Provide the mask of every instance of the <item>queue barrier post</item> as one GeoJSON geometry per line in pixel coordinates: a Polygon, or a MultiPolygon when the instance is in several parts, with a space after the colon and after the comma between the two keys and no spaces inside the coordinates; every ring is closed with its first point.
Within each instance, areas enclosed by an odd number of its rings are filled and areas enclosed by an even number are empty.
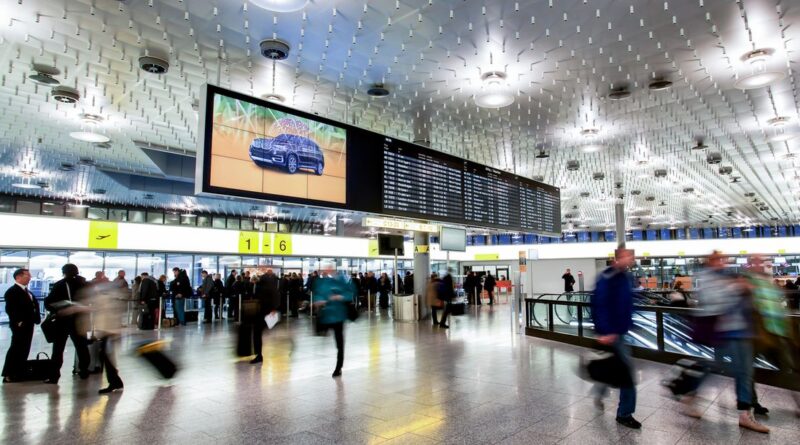
{"type": "Polygon", "coordinates": [[[162,326],[163,304],[163,297],[159,297],[159,301],[158,318],[158,331],[160,331],[162,326]]]}

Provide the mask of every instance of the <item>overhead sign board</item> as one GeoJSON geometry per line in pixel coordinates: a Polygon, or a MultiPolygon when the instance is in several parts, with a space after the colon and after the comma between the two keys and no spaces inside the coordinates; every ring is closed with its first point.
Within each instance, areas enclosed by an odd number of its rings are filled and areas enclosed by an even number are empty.
{"type": "Polygon", "coordinates": [[[393,229],[406,231],[425,232],[435,233],[439,232],[439,225],[423,223],[399,219],[371,217],[364,217],[362,224],[365,227],[369,227],[393,229]]]}

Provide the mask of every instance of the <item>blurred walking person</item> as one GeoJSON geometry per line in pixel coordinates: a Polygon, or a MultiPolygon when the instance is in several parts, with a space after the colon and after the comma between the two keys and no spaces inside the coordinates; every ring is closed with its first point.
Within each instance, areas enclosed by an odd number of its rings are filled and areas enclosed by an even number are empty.
{"type": "Polygon", "coordinates": [[[322,277],[316,280],[314,289],[315,303],[319,308],[317,313],[322,327],[321,331],[333,330],[337,349],[337,357],[336,366],[332,375],[335,378],[341,376],[344,359],[344,322],[348,317],[348,305],[352,303],[355,290],[352,283],[342,276],[337,276],[332,264],[325,264],[322,277]]]}
{"type": "MultiPolygon", "coordinates": [[[[752,339],[754,335],[753,316],[753,302],[748,288],[749,284],[744,278],[727,271],[725,267],[727,259],[720,251],[714,251],[708,258],[706,268],[698,274],[698,280],[704,284],[698,291],[698,306],[704,311],[702,319],[706,320],[703,324],[709,326],[714,332],[715,353],[718,367],[726,368],[735,381],[735,390],[739,415],[738,423],[740,427],[767,434],[770,429],[755,420],[752,413],[754,399],[753,392],[754,355],[752,339]],[[724,360],[725,355],[731,359],[729,363],[724,360]]],[[[693,405],[693,395],[683,399],[686,406],[684,412],[688,416],[698,418],[702,415],[693,405]]]]}
{"type": "MultiPolygon", "coordinates": [[[[97,339],[100,343],[99,351],[108,384],[107,386],[99,390],[99,394],[109,394],[123,389],[123,382],[116,367],[115,348],[119,343],[120,332],[119,325],[119,314],[125,310],[125,302],[119,298],[118,290],[107,284],[96,285],[91,310],[93,337],[97,339]]],[[[146,283],[153,288],[153,292],[157,292],[157,281],[145,273],[142,281],[144,289],[146,283]]]]}
{"type": "Polygon", "coordinates": [[[491,272],[488,272],[484,282],[484,287],[487,292],[489,300],[489,305],[494,305],[494,290],[496,286],[496,279],[492,276],[491,272]]]}
{"type": "Polygon", "coordinates": [[[438,326],[446,329],[450,327],[446,323],[449,314],[452,312],[452,301],[455,296],[455,290],[452,275],[452,269],[448,269],[444,277],[439,281],[437,289],[437,298],[442,301],[444,307],[444,311],[441,319],[438,326]]]}
{"type": "Polygon", "coordinates": [[[173,271],[174,278],[171,282],[169,287],[170,293],[173,299],[173,305],[179,326],[186,326],[185,311],[185,299],[192,297],[193,291],[188,276],[184,270],[174,267],[172,271],[173,271]]]}
{"type": "MultiPolygon", "coordinates": [[[[614,263],[600,274],[591,298],[592,313],[598,342],[606,347],[626,365],[629,375],[628,384],[620,388],[619,402],[616,414],[616,422],[629,428],[638,429],[642,426],[633,416],[636,406],[636,389],[634,379],[634,371],[630,348],[624,341],[624,337],[632,326],[633,300],[632,278],[627,269],[634,264],[634,252],[628,249],[620,248],[616,250],[614,263]]],[[[602,398],[608,394],[608,386],[603,384],[595,384],[595,404],[599,407],[603,406],[602,398]]]]}
{"type": "Polygon", "coordinates": [[[255,318],[252,322],[252,330],[254,351],[257,356],[249,363],[254,364],[263,362],[262,345],[263,330],[267,327],[265,319],[266,316],[277,311],[279,304],[280,297],[279,290],[279,280],[272,270],[268,269],[259,279],[255,288],[255,295],[258,302],[258,312],[255,318]]]}
{"type": "Polygon", "coordinates": [[[203,300],[204,312],[203,323],[211,323],[212,315],[212,293],[214,286],[214,281],[210,274],[205,270],[201,270],[201,284],[200,291],[203,300]]]}
{"type": "MultiPolygon", "coordinates": [[[[791,373],[796,377],[800,374],[800,351],[794,338],[791,321],[784,306],[784,296],[783,291],[771,282],[771,274],[766,273],[764,259],[761,255],[753,255],[750,260],[750,267],[745,275],[750,287],[753,298],[755,329],[755,353],[763,355],[766,360],[778,367],[781,371],[791,373]]],[[[760,405],[755,388],[753,388],[753,413],[765,415],[770,411],[765,407],[760,405]]],[[[800,393],[793,391],[792,396],[795,402],[796,415],[800,418],[800,393]]]]}

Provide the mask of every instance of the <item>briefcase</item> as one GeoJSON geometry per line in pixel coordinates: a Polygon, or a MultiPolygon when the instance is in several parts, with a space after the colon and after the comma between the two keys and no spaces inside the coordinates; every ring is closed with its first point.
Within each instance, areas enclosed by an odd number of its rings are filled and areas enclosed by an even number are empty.
{"type": "Polygon", "coordinates": [[[579,374],[582,378],[617,388],[625,388],[633,386],[633,377],[629,368],[616,353],[607,351],[595,351],[581,355],[581,362],[579,370],[579,374]]]}
{"type": "Polygon", "coordinates": [[[43,352],[37,354],[36,359],[32,360],[27,360],[26,362],[24,375],[22,377],[26,380],[36,380],[43,381],[51,376],[53,366],[53,362],[47,354],[43,352]],[[40,358],[42,356],[46,357],[44,359],[40,358]]]}
{"type": "Polygon", "coordinates": [[[42,322],[40,326],[45,338],[48,343],[53,343],[57,336],[60,329],[59,322],[56,317],[56,314],[51,312],[46,317],[42,322]]]}

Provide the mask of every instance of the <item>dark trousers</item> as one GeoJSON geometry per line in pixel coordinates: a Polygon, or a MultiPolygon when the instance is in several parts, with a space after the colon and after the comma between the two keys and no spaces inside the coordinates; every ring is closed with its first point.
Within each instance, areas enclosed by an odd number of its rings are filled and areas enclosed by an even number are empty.
{"type": "Polygon", "coordinates": [[[336,369],[339,370],[343,367],[344,355],[344,335],[343,330],[344,322],[334,323],[328,326],[333,329],[337,350],[337,358],[336,369]]]}
{"type": "Polygon", "coordinates": [[[204,321],[211,321],[212,317],[212,298],[206,297],[203,298],[204,312],[204,321]]]}
{"type": "Polygon", "coordinates": [[[489,304],[492,305],[494,300],[494,290],[487,290],[487,292],[489,299],[489,304]]]}
{"type": "Polygon", "coordinates": [[[437,323],[437,312],[439,308],[435,307],[431,307],[432,311],[433,324],[443,324],[442,325],[446,324],[447,318],[452,311],[451,307],[450,302],[444,302],[444,309],[441,320],[437,323]]]}
{"type": "Polygon", "coordinates": [[[115,361],[112,338],[107,336],[100,339],[101,344],[100,347],[101,360],[103,361],[103,365],[105,369],[107,380],[110,386],[122,387],[123,383],[119,375],[118,370],[115,365],[115,361]]]}
{"type": "MultiPolygon", "coordinates": [[[[88,372],[90,358],[87,343],[85,337],[78,334],[73,325],[59,332],[59,333],[53,344],[52,354],[53,366],[51,378],[56,380],[60,378],[60,372],[63,362],[63,356],[67,339],[70,338],[75,348],[78,359],[78,366],[79,372],[84,373],[88,372]]],[[[73,323],[70,319],[69,323],[73,323]]]]}
{"type": "Polygon", "coordinates": [[[263,332],[266,327],[266,323],[263,317],[259,317],[258,319],[254,321],[252,326],[253,340],[254,351],[256,355],[261,356],[262,354],[262,340],[263,332]]]}
{"type": "Polygon", "coordinates": [[[11,327],[12,333],[10,345],[6,357],[1,376],[13,378],[19,378],[24,377],[24,366],[30,352],[34,327],[32,323],[29,327],[27,324],[21,327],[11,327]]]}

